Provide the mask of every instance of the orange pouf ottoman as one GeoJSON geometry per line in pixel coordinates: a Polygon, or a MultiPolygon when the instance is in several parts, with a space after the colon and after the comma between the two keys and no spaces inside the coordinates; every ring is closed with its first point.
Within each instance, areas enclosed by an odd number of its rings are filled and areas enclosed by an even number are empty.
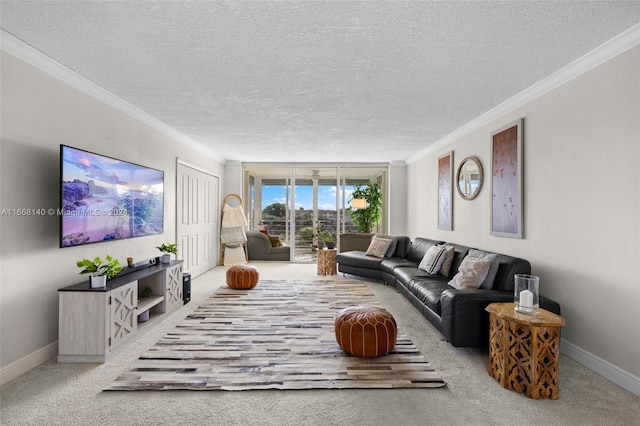
{"type": "Polygon", "coordinates": [[[234,265],[229,268],[226,273],[226,282],[229,287],[235,289],[251,289],[257,285],[259,278],[259,273],[257,268],[251,265],[244,265],[234,265]]]}
{"type": "Polygon", "coordinates": [[[395,346],[397,334],[397,327],[396,322],[392,315],[383,308],[371,306],[353,306],[340,311],[335,318],[335,331],[337,343],[347,353],[355,356],[371,358],[378,357],[388,354],[395,346]]]}

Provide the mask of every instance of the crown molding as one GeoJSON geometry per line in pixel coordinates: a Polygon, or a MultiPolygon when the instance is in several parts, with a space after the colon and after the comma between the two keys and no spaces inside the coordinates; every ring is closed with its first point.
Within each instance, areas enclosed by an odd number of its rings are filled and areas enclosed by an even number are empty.
{"type": "Polygon", "coordinates": [[[543,79],[488,111],[407,159],[406,163],[411,164],[429,154],[439,150],[451,143],[508,113],[562,85],[576,78],[582,74],[602,64],[620,54],[640,44],[640,23],[632,27],[543,79]]]}
{"type": "Polygon", "coordinates": [[[226,160],[214,152],[180,132],[157,119],[75,72],[19,39],[2,28],[0,35],[0,49],[14,56],[94,98],[114,108],[180,142],[212,158],[220,164],[225,164],[226,160]]]}

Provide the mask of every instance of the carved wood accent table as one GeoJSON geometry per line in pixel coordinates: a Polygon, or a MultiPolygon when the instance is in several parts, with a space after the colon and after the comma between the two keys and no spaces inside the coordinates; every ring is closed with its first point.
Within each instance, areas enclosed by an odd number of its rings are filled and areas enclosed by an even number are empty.
{"type": "Polygon", "coordinates": [[[497,380],[503,387],[523,394],[532,399],[548,398],[554,400],[558,399],[560,328],[565,326],[565,318],[545,310],[536,308],[537,315],[526,315],[514,311],[514,303],[492,303],[485,309],[490,313],[489,374],[497,380]]]}
{"type": "Polygon", "coordinates": [[[318,258],[317,261],[317,275],[333,275],[337,274],[336,259],[337,249],[322,249],[317,251],[318,258]]]}

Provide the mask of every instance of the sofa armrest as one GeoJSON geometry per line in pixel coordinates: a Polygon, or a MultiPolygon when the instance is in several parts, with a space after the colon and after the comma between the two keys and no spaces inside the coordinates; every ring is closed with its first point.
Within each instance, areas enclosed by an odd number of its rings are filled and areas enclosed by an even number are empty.
{"type": "MultiPolygon", "coordinates": [[[[487,346],[489,337],[489,314],[484,310],[490,303],[509,303],[514,301],[513,293],[500,291],[479,289],[446,289],[441,296],[441,323],[445,336],[453,346],[487,346]]],[[[560,315],[560,305],[553,300],[540,296],[540,307],[560,315]]]]}
{"type": "Polygon", "coordinates": [[[261,233],[253,231],[246,232],[247,238],[247,247],[249,260],[264,260],[271,251],[271,244],[267,236],[261,233]]]}
{"type": "Polygon", "coordinates": [[[513,293],[480,289],[447,289],[441,295],[441,315],[442,329],[446,337],[453,346],[466,346],[481,347],[488,345],[489,316],[485,309],[490,303],[503,302],[513,302],[513,293]]]}

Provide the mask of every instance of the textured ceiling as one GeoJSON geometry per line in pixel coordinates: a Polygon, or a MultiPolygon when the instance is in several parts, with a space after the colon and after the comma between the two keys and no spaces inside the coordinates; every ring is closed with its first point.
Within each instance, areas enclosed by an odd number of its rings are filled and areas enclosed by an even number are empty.
{"type": "Polygon", "coordinates": [[[391,2],[387,1],[254,2],[190,1],[1,1],[0,22],[3,29],[79,74],[229,160],[256,161],[346,161],[369,162],[406,160],[465,124],[639,22],[640,3],[636,1],[450,1],[391,2]]]}

